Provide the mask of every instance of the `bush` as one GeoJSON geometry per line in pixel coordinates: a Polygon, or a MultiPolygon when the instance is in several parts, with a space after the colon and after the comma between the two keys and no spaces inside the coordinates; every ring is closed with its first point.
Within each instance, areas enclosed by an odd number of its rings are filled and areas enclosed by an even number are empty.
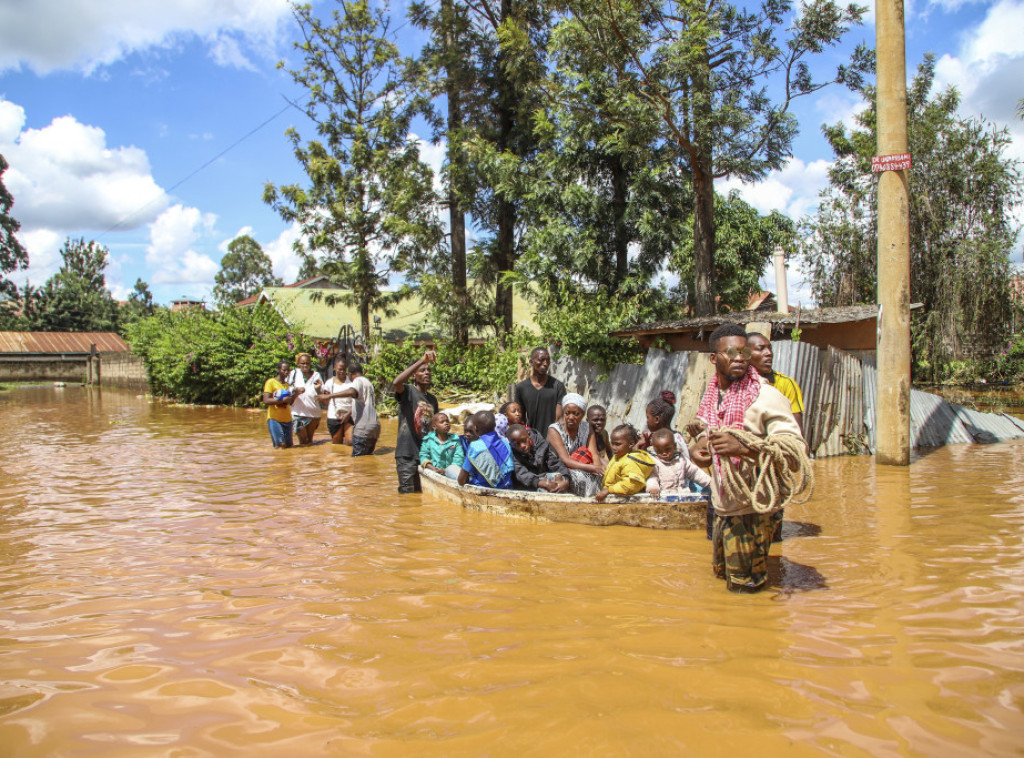
{"type": "Polygon", "coordinates": [[[995,357],[987,368],[986,374],[989,378],[1010,383],[1024,383],[1024,331],[1013,337],[1008,347],[995,357]]]}
{"type": "Polygon", "coordinates": [[[312,352],[311,340],[293,331],[272,308],[259,306],[250,308],[232,308],[213,313],[195,309],[178,312],[163,311],[129,325],[127,339],[133,350],[144,361],[153,393],[185,402],[253,406],[260,404],[264,382],[276,373],[276,366],[282,359],[293,363],[296,352],[312,352]]]}
{"type": "MultiPolygon", "coordinates": [[[[535,346],[537,338],[526,330],[521,329],[506,338],[504,347],[494,338],[482,344],[461,348],[450,341],[437,344],[437,361],[432,368],[433,389],[437,392],[462,392],[486,395],[504,392],[510,382],[514,381],[520,367],[527,362],[522,350],[535,346]]],[[[411,342],[399,344],[382,344],[374,358],[367,361],[364,367],[366,376],[379,388],[388,390],[393,379],[424,354],[424,348],[411,342]]]]}

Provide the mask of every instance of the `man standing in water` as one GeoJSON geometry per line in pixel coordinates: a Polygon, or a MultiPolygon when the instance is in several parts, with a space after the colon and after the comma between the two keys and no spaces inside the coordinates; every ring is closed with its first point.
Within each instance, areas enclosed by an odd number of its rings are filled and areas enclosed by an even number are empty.
{"type": "Polygon", "coordinates": [[[531,376],[514,386],[513,401],[519,404],[523,411],[527,425],[545,436],[550,425],[561,419],[562,413],[562,400],[566,393],[566,389],[563,383],[548,374],[551,360],[548,350],[543,347],[535,347],[530,355],[531,376]]]}
{"type": "Polygon", "coordinates": [[[420,449],[423,438],[429,431],[431,416],[439,410],[436,397],[427,391],[432,383],[431,365],[436,359],[436,352],[427,350],[424,355],[395,378],[392,384],[399,403],[399,426],[395,450],[396,466],[399,481],[398,492],[404,494],[422,491],[418,469],[420,449]],[[412,379],[412,386],[406,384],[412,379]]]}
{"type": "Polygon", "coordinates": [[[751,502],[724,488],[722,467],[731,465],[752,489],[759,471],[753,451],[725,430],[732,428],[741,429],[762,439],[769,439],[778,435],[801,435],[787,398],[764,380],[748,362],[751,356],[745,330],[736,324],[724,324],[712,333],[709,344],[715,371],[701,402],[697,417],[703,427],[697,438],[708,436],[712,462],[712,489],[714,513],[712,566],[717,577],[724,578],[730,591],[756,592],[764,588],[767,578],[767,559],[771,543],[773,525],[771,513],[758,513],[751,502]]]}
{"type": "MultiPolygon", "coordinates": [[[[751,352],[750,363],[767,382],[781,392],[790,403],[794,417],[802,433],[802,417],[804,406],[801,388],[792,378],[773,370],[773,353],[769,339],[759,332],[748,332],[747,337],[747,346],[751,352]]],[[[782,525],[785,511],[781,509],[773,515],[773,542],[782,542],[782,525]]]]}

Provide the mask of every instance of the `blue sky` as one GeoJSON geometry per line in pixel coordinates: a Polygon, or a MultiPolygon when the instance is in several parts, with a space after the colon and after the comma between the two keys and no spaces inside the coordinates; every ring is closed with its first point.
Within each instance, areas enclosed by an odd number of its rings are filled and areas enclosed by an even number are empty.
{"type": "MultiPolygon", "coordinates": [[[[241,232],[251,233],[271,256],[277,275],[294,282],[299,262],[290,249],[297,232],[260,200],[264,183],[301,181],[302,174],[283,132],[291,125],[312,137],[312,129],[284,98],[300,98],[286,73],[276,68],[278,60],[294,60],[291,45],[297,34],[286,0],[0,0],[0,151],[12,166],[2,178],[14,197],[13,215],[23,224],[20,237],[30,252],[31,267],[11,278],[40,285],[59,267],[59,247],[67,236],[97,239],[112,251],[106,279],[116,297],[124,298],[138,277],[148,282],[158,302],[165,303],[179,296],[207,297],[228,242],[241,232]]],[[[1011,155],[1024,160],[1024,123],[1014,117],[1014,106],[1024,93],[1024,0],[977,2],[912,0],[907,7],[907,62],[910,75],[926,51],[938,56],[938,83],[958,85],[964,95],[963,112],[1010,128],[1014,137],[1011,155]]],[[[820,133],[821,124],[851,119],[859,103],[849,92],[833,88],[798,104],[801,130],[791,163],[756,186],[723,181],[719,189],[737,188],[759,211],[781,210],[796,218],[813,210],[818,191],[825,185],[830,152],[820,133]]],[[[423,41],[404,19],[404,3],[391,6],[403,51],[412,55],[423,41]]],[[[860,38],[874,42],[873,12],[866,24],[852,34],[847,44],[812,66],[835,66],[860,38]]],[[[796,265],[790,275],[791,302],[810,302],[796,265]]],[[[424,159],[439,168],[444,145],[423,144],[424,159]]],[[[318,2],[326,14],[332,3],[318,2]]],[[[775,287],[770,272],[764,286],[775,287]]]]}

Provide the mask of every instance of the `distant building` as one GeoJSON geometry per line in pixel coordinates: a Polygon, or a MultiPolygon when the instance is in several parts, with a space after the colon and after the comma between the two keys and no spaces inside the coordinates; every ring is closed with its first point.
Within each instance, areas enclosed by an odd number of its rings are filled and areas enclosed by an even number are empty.
{"type": "Polygon", "coordinates": [[[177,312],[187,310],[192,308],[196,308],[202,310],[206,310],[205,302],[201,299],[197,299],[184,296],[171,301],[171,312],[177,312]]]}

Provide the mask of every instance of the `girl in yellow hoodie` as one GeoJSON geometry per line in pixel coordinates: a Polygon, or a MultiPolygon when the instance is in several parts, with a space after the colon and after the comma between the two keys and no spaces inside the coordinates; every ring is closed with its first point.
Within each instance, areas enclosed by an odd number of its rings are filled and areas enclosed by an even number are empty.
{"type": "Polygon", "coordinates": [[[656,464],[650,454],[642,450],[631,450],[638,438],[636,430],[630,424],[622,424],[613,430],[610,437],[610,447],[613,456],[606,469],[603,480],[603,489],[596,494],[595,499],[602,503],[609,494],[628,496],[645,490],[647,480],[655,468],[656,464]]]}

